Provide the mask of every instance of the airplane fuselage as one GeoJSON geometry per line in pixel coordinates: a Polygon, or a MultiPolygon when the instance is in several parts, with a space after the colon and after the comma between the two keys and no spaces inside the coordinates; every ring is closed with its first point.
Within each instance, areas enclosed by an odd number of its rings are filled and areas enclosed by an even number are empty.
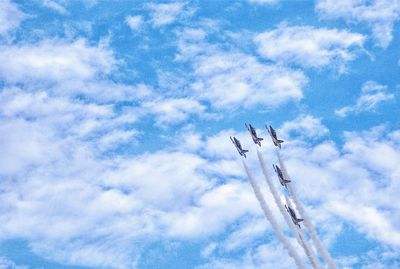
{"type": "Polygon", "coordinates": [[[296,225],[300,228],[301,228],[299,224],[299,222],[301,222],[304,220],[302,219],[297,218],[296,214],[292,208],[285,205],[286,208],[294,224],[296,225]]]}
{"type": "Polygon", "coordinates": [[[273,166],[273,167],[275,171],[276,172],[281,185],[287,188],[287,183],[291,182],[290,180],[286,180],[283,175],[282,170],[278,167],[280,166],[274,165],[273,166]]]}
{"type": "Polygon", "coordinates": [[[230,137],[230,138],[232,142],[235,146],[237,150],[240,155],[245,157],[246,159],[246,155],[245,153],[249,151],[247,150],[242,149],[242,147],[240,141],[235,137],[234,136],[232,140],[232,137],[230,137]]]}
{"type": "Polygon", "coordinates": [[[285,142],[283,140],[279,140],[277,137],[276,132],[271,126],[267,127],[266,125],[266,128],[271,137],[272,141],[274,144],[276,146],[280,148],[281,148],[281,143],[285,142]]]}
{"type": "Polygon", "coordinates": [[[250,124],[249,125],[245,124],[246,127],[250,133],[252,138],[253,142],[261,147],[261,141],[264,139],[259,137],[258,138],[256,131],[254,127],[250,124]]]}

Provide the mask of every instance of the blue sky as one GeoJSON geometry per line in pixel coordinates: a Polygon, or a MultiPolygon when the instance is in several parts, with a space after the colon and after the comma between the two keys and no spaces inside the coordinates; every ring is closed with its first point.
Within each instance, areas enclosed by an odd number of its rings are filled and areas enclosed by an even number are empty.
{"type": "Polygon", "coordinates": [[[168,268],[221,269],[296,268],[262,213],[229,136],[237,136],[250,151],[247,162],[280,225],[298,251],[302,253],[268,192],[257,163],[256,148],[244,126],[244,122],[251,122],[265,140],[261,149],[276,188],[280,186],[271,166],[277,162],[273,146],[268,139],[264,124],[272,124],[284,142],[281,152],[292,180],[322,241],[340,268],[400,268],[400,126],[399,122],[400,2],[395,0],[371,1],[324,0],[308,1],[254,0],[230,1],[180,1],[42,0],[24,1],[0,0],[0,245],[0,268],[104,268],[119,269],[168,268]]]}

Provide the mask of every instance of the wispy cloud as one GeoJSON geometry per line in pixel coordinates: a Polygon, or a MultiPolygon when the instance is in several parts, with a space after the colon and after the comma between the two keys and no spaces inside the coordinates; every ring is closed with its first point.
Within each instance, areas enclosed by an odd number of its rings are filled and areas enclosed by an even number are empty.
{"type": "Polygon", "coordinates": [[[126,17],[126,22],[130,28],[134,31],[139,31],[143,23],[143,16],[138,15],[136,16],[130,16],[126,17]]]}
{"type": "Polygon", "coordinates": [[[247,0],[248,2],[253,4],[268,5],[275,4],[279,2],[281,0],[247,0]]]}
{"type": "Polygon", "coordinates": [[[322,19],[343,19],[348,22],[361,23],[365,23],[371,28],[373,37],[378,45],[386,49],[393,37],[393,28],[395,23],[399,20],[400,10],[400,2],[396,0],[378,0],[368,1],[364,0],[360,1],[352,1],[342,0],[338,1],[328,0],[319,0],[316,4],[316,9],[322,19]]]}
{"type": "Polygon", "coordinates": [[[334,64],[340,71],[344,72],[346,63],[356,58],[356,51],[361,49],[365,39],[363,35],[343,30],[323,28],[317,28],[310,26],[288,26],[284,24],[276,29],[256,35],[255,40],[259,53],[263,56],[274,61],[284,64],[294,64],[307,67],[319,68],[334,64]]]}
{"type": "Polygon", "coordinates": [[[388,86],[379,84],[373,81],[368,81],[363,84],[361,91],[361,94],[356,101],[354,105],[346,106],[342,108],[335,110],[335,114],[341,117],[345,117],[351,113],[357,113],[374,111],[378,106],[383,103],[394,99],[394,94],[387,92],[388,86]]]}
{"type": "Polygon", "coordinates": [[[16,29],[17,29],[22,21],[27,18],[27,15],[19,9],[18,5],[9,0],[3,0],[5,1],[0,1],[0,35],[3,36],[16,29]]]}
{"type": "Polygon", "coordinates": [[[322,124],[321,119],[314,117],[310,115],[301,115],[295,119],[291,121],[287,121],[280,127],[279,132],[283,137],[288,137],[295,135],[300,135],[303,139],[307,138],[312,139],[320,138],[329,133],[329,130],[322,124]]]}
{"type": "Polygon", "coordinates": [[[95,78],[104,74],[109,74],[113,69],[116,63],[113,53],[103,43],[96,46],[90,46],[83,38],[72,42],[61,40],[44,40],[39,43],[34,44],[6,45],[1,46],[0,53],[0,61],[4,64],[0,64],[0,77],[4,82],[13,83],[46,82],[65,82],[73,80],[86,80],[95,78]]]}
{"type": "Polygon", "coordinates": [[[67,10],[64,5],[65,5],[65,1],[63,0],[43,0],[43,4],[44,6],[49,8],[61,14],[66,14],[67,12],[67,10]]]}
{"type": "Polygon", "coordinates": [[[193,114],[202,115],[205,111],[206,107],[195,100],[186,98],[180,98],[178,99],[154,100],[143,102],[142,107],[145,111],[145,113],[154,114],[156,117],[156,121],[157,125],[162,126],[166,124],[174,124],[179,123],[189,118],[193,114]]]}
{"type": "Polygon", "coordinates": [[[172,3],[164,3],[160,4],[152,3],[147,4],[146,6],[150,11],[151,20],[152,24],[156,27],[159,27],[170,24],[176,21],[179,16],[180,15],[181,15],[184,10],[185,4],[184,2],[174,2],[172,3]]]}
{"type": "Polygon", "coordinates": [[[191,87],[199,98],[210,101],[213,106],[223,108],[239,106],[250,107],[258,105],[265,105],[268,107],[275,107],[292,100],[296,101],[302,99],[302,87],[307,84],[308,80],[301,71],[285,68],[277,65],[261,63],[256,57],[239,52],[234,50],[230,51],[222,50],[218,46],[204,42],[204,33],[200,31],[193,31],[189,30],[182,33],[179,49],[178,59],[182,61],[186,61],[191,63],[193,70],[193,82],[191,87]]]}

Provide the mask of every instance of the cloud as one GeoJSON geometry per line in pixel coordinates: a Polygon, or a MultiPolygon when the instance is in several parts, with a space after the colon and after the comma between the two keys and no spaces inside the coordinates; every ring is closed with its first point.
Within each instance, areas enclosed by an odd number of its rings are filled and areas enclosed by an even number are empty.
{"type": "Polygon", "coordinates": [[[49,0],[43,0],[43,5],[61,14],[66,14],[67,12],[66,8],[61,3],[65,4],[65,1],[63,0],[59,1],[49,0]]]}
{"type": "Polygon", "coordinates": [[[118,73],[120,63],[114,56],[113,52],[103,40],[96,45],[91,45],[84,39],[78,39],[74,41],[62,40],[45,39],[35,44],[0,45],[0,79],[8,85],[21,85],[31,91],[45,88],[54,95],[83,96],[102,102],[136,100],[144,97],[150,94],[151,90],[149,87],[143,84],[133,85],[127,85],[115,82],[109,77],[118,73]]]}
{"type": "Polygon", "coordinates": [[[265,64],[258,61],[256,57],[233,50],[222,50],[216,45],[209,44],[204,41],[204,34],[202,31],[188,30],[181,34],[179,45],[179,53],[177,56],[177,60],[190,62],[193,69],[193,82],[191,87],[196,95],[201,99],[208,100],[214,107],[223,108],[241,106],[249,108],[258,105],[263,105],[270,108],[275,107],[287,102],[300,100],[302,97],[302,87],[307,84],[308,80],[302,72],[271,64],[265,64]]]}
{"type": "MultiPolygon", "coordinates": [[[[296,186],[313,222],[317,226],[320,236],[324,239],[329,239],[330,245],[341,232],[340,225],[345,224],[354,227],[360,233],[370,240],[374,240],[379,244],[395,251],[400,245],[400,227],[395,220],[399,217],[398,199],[395,194],[398,189],[398,179],[400,175],[400,171],[397,164],[400,159],[400,143],[397,129],[390,133],[383,125],[364,132],[347,133],[342,147],[332,141],[325,140],[315,145],[315,141],[306,142],[306,136],[299,139],[300,143],[289,143],[284,146],[283,151],[292,181],[296,186]],[[353,193],[357,188],[357,195],[353,193]]],[[[235,231],[226,236],[225,240],[219,239],[219,243],[208,257],[209,261],[203,268],[261,268],[261,264],[246,262],[242,259],[226,260],[227,255],[237,252],[242,242],[247,238],[245,245],[257,246],[257,239],[263,232],[262,228],[254,233],[249,233],[243,224],[243,229],[237,225],[235,231]]],[[[209,148],[206,152],[229,152],[228,148],[222,147],[223,141],[227,139],[227,134],[235,132],[226,131],[209,138],[203,146],[209,148]]],[[[294,122],[301,122],[303,118],[307,119],[305,126],[312,126],[323,131],[316,133],[324,135],[328,130],[319,120],[312,117],[302,116],[286,124],[288,130],[297,126],[294,122]]],[[[272,163],[275,159],[272,148],[267,146],[262,148],[267,160],[272,163]]],[[[360,266],[369,264],[371,260],[362,259],[352,263],[360,266]]],[[[249,137],[239,137],[243,143],[248,143],[249,137]]],[[[233,154],[238,155],[228,142],[225,147],[231,146],[233,154]]],[[[230,157],[222,154],[212,156],[220,156],[225,159],[230,157]]],[[[248,161],[252,164],[251,156],[250,152],[248,161]]],[[[280,262],[279,257],[272,262],[280,262]]],[[[280,131],[287,129],[282,127],[280,131]]],[[[313,127],[308,131],[314,131],[313,127]]],[[[393,261],[393,258],[387,259],[393,261]]]]}
{"type": "MultiPolygon", "coordinates": [[[[119,118],[109,106],[81,103],[66,97],[56,97],[42,93],[26,93],[18,89],[8,89],[0,97],[4,132],[0,136],[7,141],[18,139],[19,143],[8,143],[7,154],[0,156],[0,163],[11,156],[20,166],[9,172],[2,182],[0,225],[0,238],[25,238],[35,253],[50,259],[76,265],[116,268],[135,268],[145,244],[162,239],[191,240],[223,234],[226,229],[235,223],[246,223],[243,218],[259,219],[261,215],[255,199],[236,160],[237,153],[229,140],[229,135],[238,136],[246,147],[252,143],[246,132],[237,133],[232,130],[226,130],[213,136],[199,136],[199,140],[186,151],[186,147],[126,156],[118,153],[107,155],[98,154],[98,144],[103,140],[118,141],[124,133],[114,131],[119,118]],[[6,119],[16,127],[10,129],[6,119]],[[110,140],[104,133],[117,137],[110,140]],[[96,126],[87,129],[80,126],[96,126]],[[95,121],[87,125],[86,120],[95,121]],[[31,134],[26,138],[20,134],[31,134]]],[[[324,237],[339,220],[354,225],[361,232],[384,243],[396,246],[400,227],[394,222],[399,212],[396,197],[400,143],[395,131],[386,135],[379,130],[372,134],[349,133],[342,149],[331,141],[324,141],[312,148],[306,142],[289,144],[283,149],[290,171],[302,171],[292,175],[304,202],[310,209],[315,223],[324,237]],[[354,212],[367,208],[377,216],[371,224],[367,222],[367,215],[360,220],[359,216],[337,205],[344,202],[351,204],[354,212]],[[382,180],[385,185],[375,186],[377,179],[382,180]],[[382,223],[388,230],[378,229],[382,223]],[[355,187],[359,191],[354,195],[355,187]],[[380,156],[388,156],[384,160],[380,156]]],[[[282,268],[292,268],[290,259],[284,259],[283,250],[272,242],[258,247],[257,240],[270,226],[258,224],[256,230],[250,231],[246,225],[217,246],[218,251],[210,253],[210,263],[208,268],[247,268],[256,268],[266,264],[275,265],[283,262],[282,268]],[[241,242],[254,243],[256,250],[248,253],[253,259],[219,261],[215,253],[236,251],[241,242]],[[272,255],[262,255],[266,250],[272,255]]],[[[319,120],[305,116],[285,125],[289,132],[298,131],[294,122],[300,122],[308,134],[313,128],[325,130],[319,120]]],[[[272,147],[262,147],[269,160],[273,160],[272,147]]]]}
{"type": "Polygon", "coordinates": [[[19,9],[18,5],[14,3],[9,0],[2,0],[4,1],[0,1],[0,36],[4,36],[10,32],[18,28],[21,22],[25,19],[26,19],[27,15],[19,9]]]}
{"type": "Polygon", "coordinates": [[[87,44],[86,40],[80,39],[71,43],[67,41],[59,40],[44,40],[36,44],[31,44],[12,46],[2,45],[0,51],[0,60],[3,64],[0,65],[0,78],[4,81],[10,83],[24,83],[45,81],[46,82],[64,82],[70,80],[88,80],[109,74],[113,69],[116,63],[112,51],[106,48],[103,44],[93,47],[87,44]]]}
{"type": "Polygon", "coordinates": [[[400,173],[395,164],[400,158],[399,141],[390,139],[391,135],[385,133],[384,128],[379,128],[363,134],[357,133],[348,134],[342,149],[337,148],[334,144],[323,144],[314,148],[298,150],[302,147],[294,146],[290,149],[286,148],[286,153],[289,160],[287,165],[291,171],[303,171],[301,177],[303,182],[299,182],[300,176],[292,172],[293,182],[298,182],[297,186],[303,199],[308,196],[313,201],[323,201],[325,210],[345,219],[347,223],[353,224],[361,232],[366,234],[371,238],[395,247],[400,245],[400,226],[392,220],[397,218],[398,213],[397,198],[392,194],[398,187],[397,179],[400,173]],[[357,195],[354,195],[354,189],[357,189],[357,195]],[[299,160],[305,156],[307,160],[299,160]],[[358,214],[353,212],[365,212],[358,214]]]}
{"type": "Polygon", "coordinates": [[[355,1],[339,0],[341,1],[325,0],[319,0],[316,5],[316,9],[322,19],[343,19],[348,22],[361,23],[367,24],[371,29],[373,37],[378,45],[383,48],[387,47],[391,41],[393,36],[393,25],[399,20],[400,12],[400,3],[396,0],[380,0],[366,1],[368,0],[355,1]]]}
{"type": "Polygon", "coordinates": [[[256,202],[248,186],[247,182],[231,182],[229,183],[216,186],[203,194],[197,201],[196,206],[187,209],[186,212],[179,212],[179,214],[167,214],[167,221],[170,225],[168,232],[171,236],[181,238],[196,238],[219,233],[223,231],[223,228],[233,223],[242,216],[250,212],[255,213],[259,213],[256,202]]]}
{"type": "Polygon", "coordinates": [[[321,120],[310,115],[302,115],[291,121],[287,121],[281,126],[279,130],[279,134],[281,134],[281,138],[284,137],[289,137],[294,134],[300,135],[304,139],[309,138],[313,139],[320,138],[326,135],[329,131],[321,122],[321,120]]]}
{"type": "Polygon", "coordinates": [[[202,115],[206,109],[204,105],[195,100],[184,98],[179,98],[177,99],[151,100],[142,103],[142,107],[145,111],[146,114],[152,114],[156,116],[156,124],[160,126],[167,124],[174,124],[179,123],[189,118],[191,114],[195,114],[202,115]]]}
{"type": "Polygon", "coordinates": [[[156,27],[158,27],[170,24],[174,22],[179,16],[183,11],[185,4],[182,2],[175,2],[171,3],[164,3],[160,4],[152,3],[147,4],[146,6],[150,11],[152,19],[151,20],[152,24],[156,27]]]}
{"type": "Polygon", "coordinates": [[[363,35],[342,30],[323,28],[315,28],[311,26],[288,26],[284,24],[274,30],[255,35],[254,40],[258,48],[259,53],[266,58],[284,64],[296,64],[304,67],[319,68],[333,64],[343,71],[347,62],[354,60],[356,56],[355,52],[361,48],[365,39],[363,35]]]}
{"type": "Polygon", "coordinates": [[[272,268],[280,268],[285,269],[294,268],[296,265],[288,258],[287,254],[283,248],[275,243],[271,244],[263,244],[253,249],[247,251],[241,255],[239,259],[227,258],[218,258],[214,257],[210,259],[207,263],[201,266],[197,267],[197,269],[234,269],[238,268],[253,269],[258,269],[267,267],[272,268]]]}
{"type": "Polygon", "coordinates": [[[143,23],[143,16],[139,16],[139,15],[137,16],[130,16],[126,17],[126,22],[130,28],[134,31],[138,31],[142,25],[143,23]]]}
{"type": "Polygon", "coordinates": [[[275,4],[279,2],[281,0],[246,0],[250,3],[253,4],[267,4],[265,5],[275,4]]]}
{"type": "Polygon", "coordinates": [[[4,165],[2,172],[11,170],[17,172],[16,168],[34,164],[37,159],[44,161],[48,157],[55,155],[62,150],[59,137],[88,142],[95,136],[100,140],[97,144],[99,150],[105,150],[110,148],[109,142],[113,141],[113,145],[117,146],[126,141],[127,136],[131,138],[137,133],[133,130],[125,130],[125,125],[137,121],[139,115],[128,111],[121,115],[114,112],[112,105],[101,105],[84,102],[66,97],[54,97],[43,91],[29,93],[17,88],[3,89],[0,95],[0,116],[5,122],[1,129],[2,137],[1,142],[5,150],[1,156],[4,165]],[[24,151],[21,147],[27,147],[24,151]]]}
{"type": "Polygon", "coordinates": [[[335,114],[340,117],[345,117],[351,113],[357,113],[374,111],[380,104],[394,99],[394,94],[387,93],[387,86],[379,84],[373,81],[368,81],[363,84],[361,91],[361,94],[354,105],[346,106],[339,109],[335,110],[335,114]]]}
{"type": "Polygon", "coordinates": [[[6,258],[0,256],[0,269],[28,269],[28,267],[26,266],[22,266],[18,265],[14,262],[13,261],[6,258]]]}

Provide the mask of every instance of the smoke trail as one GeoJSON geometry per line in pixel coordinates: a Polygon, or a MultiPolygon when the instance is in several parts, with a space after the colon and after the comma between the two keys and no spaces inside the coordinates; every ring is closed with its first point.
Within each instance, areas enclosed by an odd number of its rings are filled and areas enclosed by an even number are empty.
{"type": "Polygon", "coordinates": [[[258,186],[252,176],[247,166],[243,159],[242,162],[248,178],[250,182],[256,197],[259,202],[264,214],[268,220],[271,224],[274,231],[288,252],[289,255],[293,258],[296,265],[301,269],[306,269],[305,265],[301,260],[295,249],[294,249],[281,230],[278,224],[268,206],[265,201],[264,197],[261,192],[258,186]]]}
{"type": "MultiPolygon", "coordinates": [[[[304,220],[304,224],[309,231],[313,242],[318,251],[328,264],[328,268],[333,269],[338,269],[337,265],[323,245],[318,236],[315,229],[312,224],[309,217],[306,213],[302,205],[298,199],[296,190],[292,184],[287,186],[297,208],[301,215],[304,220]]],[[[284,176],[287,179],[289,179],[288,173],[286,167],[283,162],[279,152],[280,151],[276,151],[278,160],[284,176]]]]}
{"type": "MultiPolygon", "coordinates": [[[[303,234],[303,230],[294,225],[293,225],[296,230],[298,231],[300,240],[301,240],[301,244],[302,244],[305,251],[308,256],[311,255],[311,257],[315,258],[316,263],[317,265],[315,266],[322,266],[320,263],[318,258],[312,247],[309,243],[304,233],[303,234]]],[[[284,192],[284,195],[287,206],[289,206],[293,208],[292,205],[292,204],[287,195],[284,192]]]]}
{"type": "MultiPolygon", "coordinates": [[[[304,250],[314,269],[322,269],[322,265],[320,263],[313,250],[305,239],[303,234],[301,230],[296,227],[287,213],[280,199],[277,191],[266,169],[264,160],[259,150],[257,148],[257,153],[260,165],[266,181],[275,201],[275,202],[284,218],[287,224],[294,235],[296,239],[300,245],[304,250]]],[[[288,207],[290,205],[287,203],[288,207]]],[[[286,199],[286,194],[285,197],[286,199]]]]}

